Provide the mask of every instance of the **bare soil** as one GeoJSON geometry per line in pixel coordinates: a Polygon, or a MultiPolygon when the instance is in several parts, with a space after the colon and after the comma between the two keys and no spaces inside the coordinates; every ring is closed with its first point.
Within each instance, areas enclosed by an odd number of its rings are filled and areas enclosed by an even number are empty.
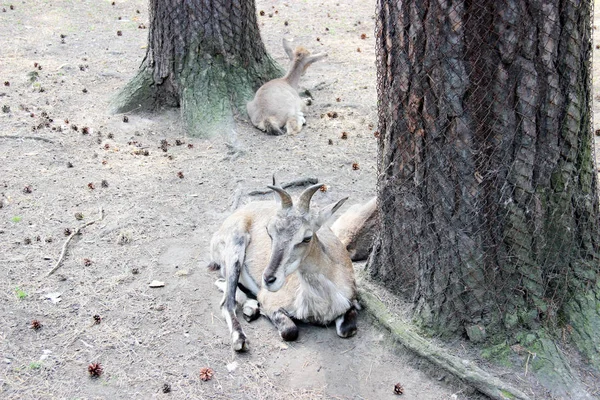
{"type": "Polygon", "coordinates": [[[306,116],[307,125],[299,135],[267,136],[240,116],[234,132],[218,132],[210,139],[187,138],[176,109],[149,114],[108,115],[110,97],[134,75],[145,54],[148,20],[147,1],[37,0],[0,2],[0,123],[0,397],[4,399],[74,398],[97,399],[174,398],[185,399],[379,399],[396,398],[394,384],[402,383],[405,399],[481,399],[468,387],[401,349],[363,313],[359,319],[359,334],[347,340],[336,337],[335,328],[302,325],[298,342],[283,343],[271,323],[263,318],[243,325],[252,349],[246,354],[232,354],[228,330],[219,310],[221,294],[213,284],[217,276],[206,269],[210,236],[236,204],[267,196],[248,196],[249,191],[265,188],[274,172],[282,182],[313,176],[327,185],[328,191],[316,193],[312,206],[319,207],[349,195],[348,205],[368,200],[376,191],[376,85],[374,31],[375,0],[341,2],[256,0],[262,35],[270,54],[286,66],[281,40],[284,35],[314,51],[328,51],[329,58],[310,67],[301,83],[315,98],[306,116]],[[65,233],[98,218],[103,209],[103,219],[87,227],[69,245],[64,261],[55,274],[45,277],[56,263],[66,240],[65,233]],[[95,380],[88,375],[88,364],[100,362],[104,373],[95,380]],[[213,379],[203,382],[198,374],[203,366],[214,369],[213,379]],[[149,288],[152,280],[164,281],[165,287],[149,288]],[[41,322],[41,329],[31,329],[33,319],[41,322]],[[163,393],[163,384],[170,385],[171,393],[163,393]]]}

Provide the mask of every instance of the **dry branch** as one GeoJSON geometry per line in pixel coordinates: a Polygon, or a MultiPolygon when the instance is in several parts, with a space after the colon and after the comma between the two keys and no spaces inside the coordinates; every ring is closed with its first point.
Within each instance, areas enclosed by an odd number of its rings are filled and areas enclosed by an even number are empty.
{"type": "Polygon", "coordinates": [[[52,269],[47,273],[47,277],[53,274],[60,267],[65,256],[69,244],[74,237],[79,234],[82,229],[95,223],[101,221],[104,217],[104,211],[102,207],[100,207],[99,212],[100,215],[98,219],[90,221],[77,228],[76,230],[72,232],[63,245],[61,253],[56,263],[52,269]]]}
{"type": "Polygon", "coordinates": [[[35,136],[27,136],[9,135],[0,135],[0,139],[26,139],[42,141],[50,143],[55,143],[51,140],[43,137],[35,136]]]}
{"type": "MultiPolygon", "coordinates": [[[[286,189],[290,187],[311,185],[319,182],[317,178],[306,177],[308,178],[303,178],[299,179],[283,184],[281,188],[286,189]]],[[[262,195],[271,193],[273,192],[269,189],[267,190],[257,190],[247,193],[251,196],[258,195],[262,195]]]]}
{"type": "Polygon", "coordinates": [[[426,359],[435,365],[451,373],[489,397],[496,400],[514,399],[519,400],[530,400],[527,395],[480,368],[470,361],[464,360],[447,353],[411,330],[407,324],[396,318],[387,310],[386,306],[371,293],[360,287],[359,292],[361,302],[369,313],[375,317],[385,328],[389,330],[395,339],[409,350],[426,359]]]}

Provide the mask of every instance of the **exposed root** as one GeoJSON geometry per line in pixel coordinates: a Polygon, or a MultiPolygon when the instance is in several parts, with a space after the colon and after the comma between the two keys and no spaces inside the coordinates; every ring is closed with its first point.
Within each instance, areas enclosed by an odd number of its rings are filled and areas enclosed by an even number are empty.
{"type": "Polygon", "coordinates": [[[414,353],[426,359],[435,365],[453,374],[492,399],[503,400],[508,399],[526,400],[531,399],[526,394],[506,383],[472,363],[449,354],[428,341],[411,330],[410,327],[391,314],[382,302],[365,289],[359,289],[360,299],[366,310],[376,318],[392,335],[398,342],[414,353]]]}

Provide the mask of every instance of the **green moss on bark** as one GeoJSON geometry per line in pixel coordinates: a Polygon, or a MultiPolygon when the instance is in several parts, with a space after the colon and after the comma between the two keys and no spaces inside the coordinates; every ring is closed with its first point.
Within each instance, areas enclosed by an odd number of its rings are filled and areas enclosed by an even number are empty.
{"type": "Polygon", "coordinates": [[[503,341],[502,343],[484,348],[481,353],[481,357],[485,359],[489,360],[504,366],[510,367],[511,365],[510,358],[511,350],[506,341],[503,341]]]}
{"type": "Polygon", "coordinates": [[[175,87],[168,86],[164,83],[156,83],[153,78],[151,69],[144,64],[133,79],[115,96],[110,105],[111,112],[118,113],[137,111],[153,111],[161,106],[181,106],[181,115],[190,136],[207,137],[221,133],[228,133],[233,126],[234,114],[246,115],[246,103],[252,99],[256,90],[266,81],[283,75],[283,70],[275,61],[268,57],[252,68],[246,68],[235,60],[227,59],[221,55],[194,54],[190,51],[187,64],[182,71],[174,77],[179,93],[175,87]]]}
{"type": "Polygon", "coordinates": [[[123,113],[138,110],[147,110],[153,108],[157,101],[158,94],[157,87],[154,83],[151,71],[144,64],[138,71],[136,75],[127,85],[118,92],[116,96],[112,99],[109,107],[111,113],[123,113]]]}
{"type": "Polygon", "coordinates": [[[581,399],[585,399],[590,398],[580,381],[572,370],[568,362],[556,345],[554,341],[544,331],[538,331],[539,338],[530,345],[526,346],[530,353],[528,359],[528,367],[535,373],[537,377],[544,386],[549,389],[553,396],[558,398],[581,399]]]}
{"type": "Polygon", "coordinates": [[[593,288],[585,292],[575,295],[566,305],[563,310],[567,324],[564,329],[568,332],[573,342],[580,351],[596,369],[600,371],[600,280],[593,288]]]}
{"type": "Polygon", "coordinates": [[[271,59],[267,60],[252,70],[248,70],[234,60],[227,60],[221,55],[213,56],[206,55],[190,58],[197,61],[188,63],[181,74],[180,85],[182,89],[181,96],[181,110],[182,118],[187,127],[190,136],[208,137],[217,134],[228,133],[233,126],[234,113],[246,116],[246,104],[253,98],[257,84],[282,75],[282,69],[271,59]]]}

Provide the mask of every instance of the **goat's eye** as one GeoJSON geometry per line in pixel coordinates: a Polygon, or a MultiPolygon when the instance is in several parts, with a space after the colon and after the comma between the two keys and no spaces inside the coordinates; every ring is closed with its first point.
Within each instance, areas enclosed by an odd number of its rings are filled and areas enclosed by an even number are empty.
{"type": "Polygon", "coordinates": [[[309,243],[312,237],[313,236],[308,236],[310,237],[305,237],[302,242],[303,243],[309,243]]]}

